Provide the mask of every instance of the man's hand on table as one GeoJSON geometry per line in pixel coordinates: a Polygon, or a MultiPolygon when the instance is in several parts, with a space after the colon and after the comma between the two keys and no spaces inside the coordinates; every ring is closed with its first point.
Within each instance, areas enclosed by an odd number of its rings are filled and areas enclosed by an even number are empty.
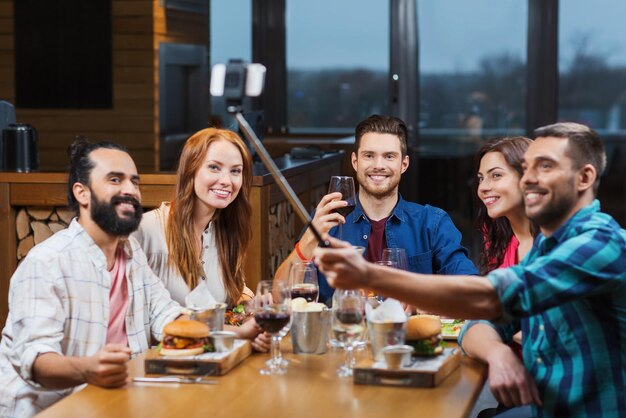
{"type": "Polygon", "coordinates": [[[105,347],[92,356],[81,358],[82,367],[81,372],[86,382],[90,384],[107,388],[113,388],[123,386],[128,378],[128,370],[127,363],[130,359],[131,352],[128,347],[117,344],[107,344],[105,347]]]}

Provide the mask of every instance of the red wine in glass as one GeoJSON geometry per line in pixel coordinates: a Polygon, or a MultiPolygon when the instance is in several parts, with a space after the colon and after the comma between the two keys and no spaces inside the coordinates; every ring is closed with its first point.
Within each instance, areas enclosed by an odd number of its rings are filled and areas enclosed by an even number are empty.
{"type": "Polygon", "coordinates": [[[317,301],[318,293],[318,286],[314,284],[310,283],[300,283],[292,286],[291,289],[291,296],[292,300],[299,297],[304,299],[308,302],[313,302],[317,301]]]}
{"type": "Polygon", "coordinates": [[[338,208],[335,211],[340,214],[345,218],[355,209],[356,205],[354,204],[349,204],[349,205],[344,207],[338,208]]]}
{"type": "MultiPolygon", "coordinates": [[[[356,197],[353,178],[349,176],[332,176],[330,180],[328,193],[338,192],[342,194],[341,200],[346,201],[348,205],[344,207],[338,208],[335,211],[343,216],[344,218],[353,211],[356,205],[356,197]]],[[[339,238],[342,239],[342,229],[340,223],[339,228],[339,238]]]]}
{"type": "Polygon", "coordinates": [[[289,323],[290,318],[290,314],[286,312],[264,311],[262,312],[257,312],[255,315],[255,319],[258,325],[266,332],[270,334],[276,334],[284,327],[289,323]]]}
{"type": "Polygon", "coordinates": [[[348,325],[360,324],[363,320],[363,315],[361,311],[354,309],[347,308],[345,309],[340,309],[336,310],[335,314],[338,321],[343,324],[348,325]]]}

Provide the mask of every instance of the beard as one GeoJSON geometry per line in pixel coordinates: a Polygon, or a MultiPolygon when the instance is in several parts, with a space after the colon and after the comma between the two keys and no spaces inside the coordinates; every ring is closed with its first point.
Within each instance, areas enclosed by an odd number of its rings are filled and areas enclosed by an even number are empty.
{"type": "Polygon", "coordinates": [[[138,228],[143,214],[143,209],[137,199],[129,196],[115,196],[111,198],[110,202],[102,201],[97,198],[92,192],[91,203],[91,218],[102,230],[114,236],[127,236],[138,228]],[[122,218],[117,215],[116,206],[119,203],[129,203],[134,207],[134,211],[130,211],[124,212],[125,218],[122,218]]]}
{"type": "Polygon", "coordinates": [[[400,182],[400,177],[396,178],[392,177],[389,178],[389,182],[384,186],[374,187],[368,182],[368,174],[390,174],[387,172],[372,172],[370,173],[357,173],[357,181],[359,185],[359,192],[362,193],[362,191],[373,197],[378,199],[382,199],[395,196],[397,193],[397,188],[400,182]]]}
{"type": "MultiPolygon", "coordinates": [[[[571,209],[576,203],[577,197],[575,192],[568,193],[564,190],[575,190],[574,178],[568,181],[567,189],[562,187],[561,193],[550,201],[545,203],[539,210],[534,213],[530,213],[526,212],[527,217],[532,221],[539,226],[548,226],[560,221],[571,209]]],[[[541,193],[544,189],[528,187],[525,191],[531,191],[535,190],[541,193]]],[[[555,196],[553,191],[552,196],[555,196]]]]}

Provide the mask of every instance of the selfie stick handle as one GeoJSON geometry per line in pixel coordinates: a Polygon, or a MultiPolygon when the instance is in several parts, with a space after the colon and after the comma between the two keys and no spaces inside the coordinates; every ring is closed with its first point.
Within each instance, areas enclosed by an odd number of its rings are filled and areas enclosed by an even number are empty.
{"type": "Polygon", "coordinates": [[[237,121],[244,135],[251,143],[264,164],[271,174],[283,193],[290,203],[299,217],[312,231],[322,248],[331,246],[328,240],[324,240],[319,232],[312,224],[312,220],[309,214],[302,204],[293,190],[276,165],[273,160],[240,111],[238,109],[234,114],[237,121]]]}

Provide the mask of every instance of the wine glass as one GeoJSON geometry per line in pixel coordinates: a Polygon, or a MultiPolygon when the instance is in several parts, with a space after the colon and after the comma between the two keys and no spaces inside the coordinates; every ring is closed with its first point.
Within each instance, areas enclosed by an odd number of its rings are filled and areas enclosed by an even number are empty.
{"type": "Polygon", "coordinates": [[[382,261],[390,261],[396,264],[394,268],[406,271],[408,270],[406,252],[404,248],[384,248],[382,254],[382,261]]]}
{"type": "Polygon", "coordinates": [[[292,300],[299,297],[303,298],[308,302],[317,302],[318,298],[319,290],[317,270],[315,264],[312,262],[297,261],[290,264],[289,281],[292,300]]]}
{"type": "Polygon", "coordinates": [[[337,371],[338,377],[349,377],[353,375],[353,369],[355,364],[354,353],[355,343],[360,340],[365,332],[364,307],[364,300],[363,293],[359,290],[350,290],[336,289],[335,294],[332,321],[332,328],[336,339],[343,343],[344,350],[346,354],[346,361],[337,371]]]}
{"type": "MultiPolygon", "coordinates": [[[[353,178],[349,176],[332,176],[330,180],[328,192],[329,194],[335,192],[340,192],[342,196],[342,200],[346,201],[348,204],[347,206],[335,209],[336,212],[340,214],[345,218],[356,208],[356,198],[353,178]]],[[[342,239],[342,226],[340,223],[339,228],[339,239],[342,239]]]]}
{"type": "MultiPolygon", "coordinates": [[[[343,348],[343,343],[336,338],[334,332],[330,330],[331,334],[329,340],[329,344],[331,348],[336,349],[343,348]]],[[[353,245],[352,247],[359,255],[363,255],[366,249],[364,246],[353,245]]],[[[361,340],[356,343],[357,349],[360,350],[365,348],[366,342],[361,340]]],[[[336,291],[332,298],[331,307],[336,305],[335,301],[336,297],[336,291]]]]}
{"type": "MultiPolygon", "coordinates": [[[[287,368],[289,364],[289,361],[283,357],[281,351],[277,349],[276,359],[270,358],[265,363],[269,368],[273,364],[281,368],[287,368]]],[[[279,339],[282,340],[289,332],[291,327],[291,323],[294,318],[290,315],[290,320],[279,332],[279,339]]]]}
{"type": "MultiPolygon", "coordinates": [[[[381,266],[392,268],[398,268],[398,263],[394,260],[388,259],[384,259],[375,262],[376,265],[381,266]]],[[[381,296],[376,294],[372,294],[372,296],[378,303],[382,303],[383,302],[385,298],[381,296]]]]}
{"type": "Polygon", "coordinates": [[[271,360],[268,367],[260,370],[260,374],[265,375],[277,375],[284,374],[286,370],[279,356],[280,352],[279,344],[282,337],[280,331],[289,323],[291,316],[291,301],[290,290],[288,284],[282,281],[278,281],[262,280],[258,285],[255,300],[255,319],[258,325],[266,332],[271,335],[271,360]]]}

